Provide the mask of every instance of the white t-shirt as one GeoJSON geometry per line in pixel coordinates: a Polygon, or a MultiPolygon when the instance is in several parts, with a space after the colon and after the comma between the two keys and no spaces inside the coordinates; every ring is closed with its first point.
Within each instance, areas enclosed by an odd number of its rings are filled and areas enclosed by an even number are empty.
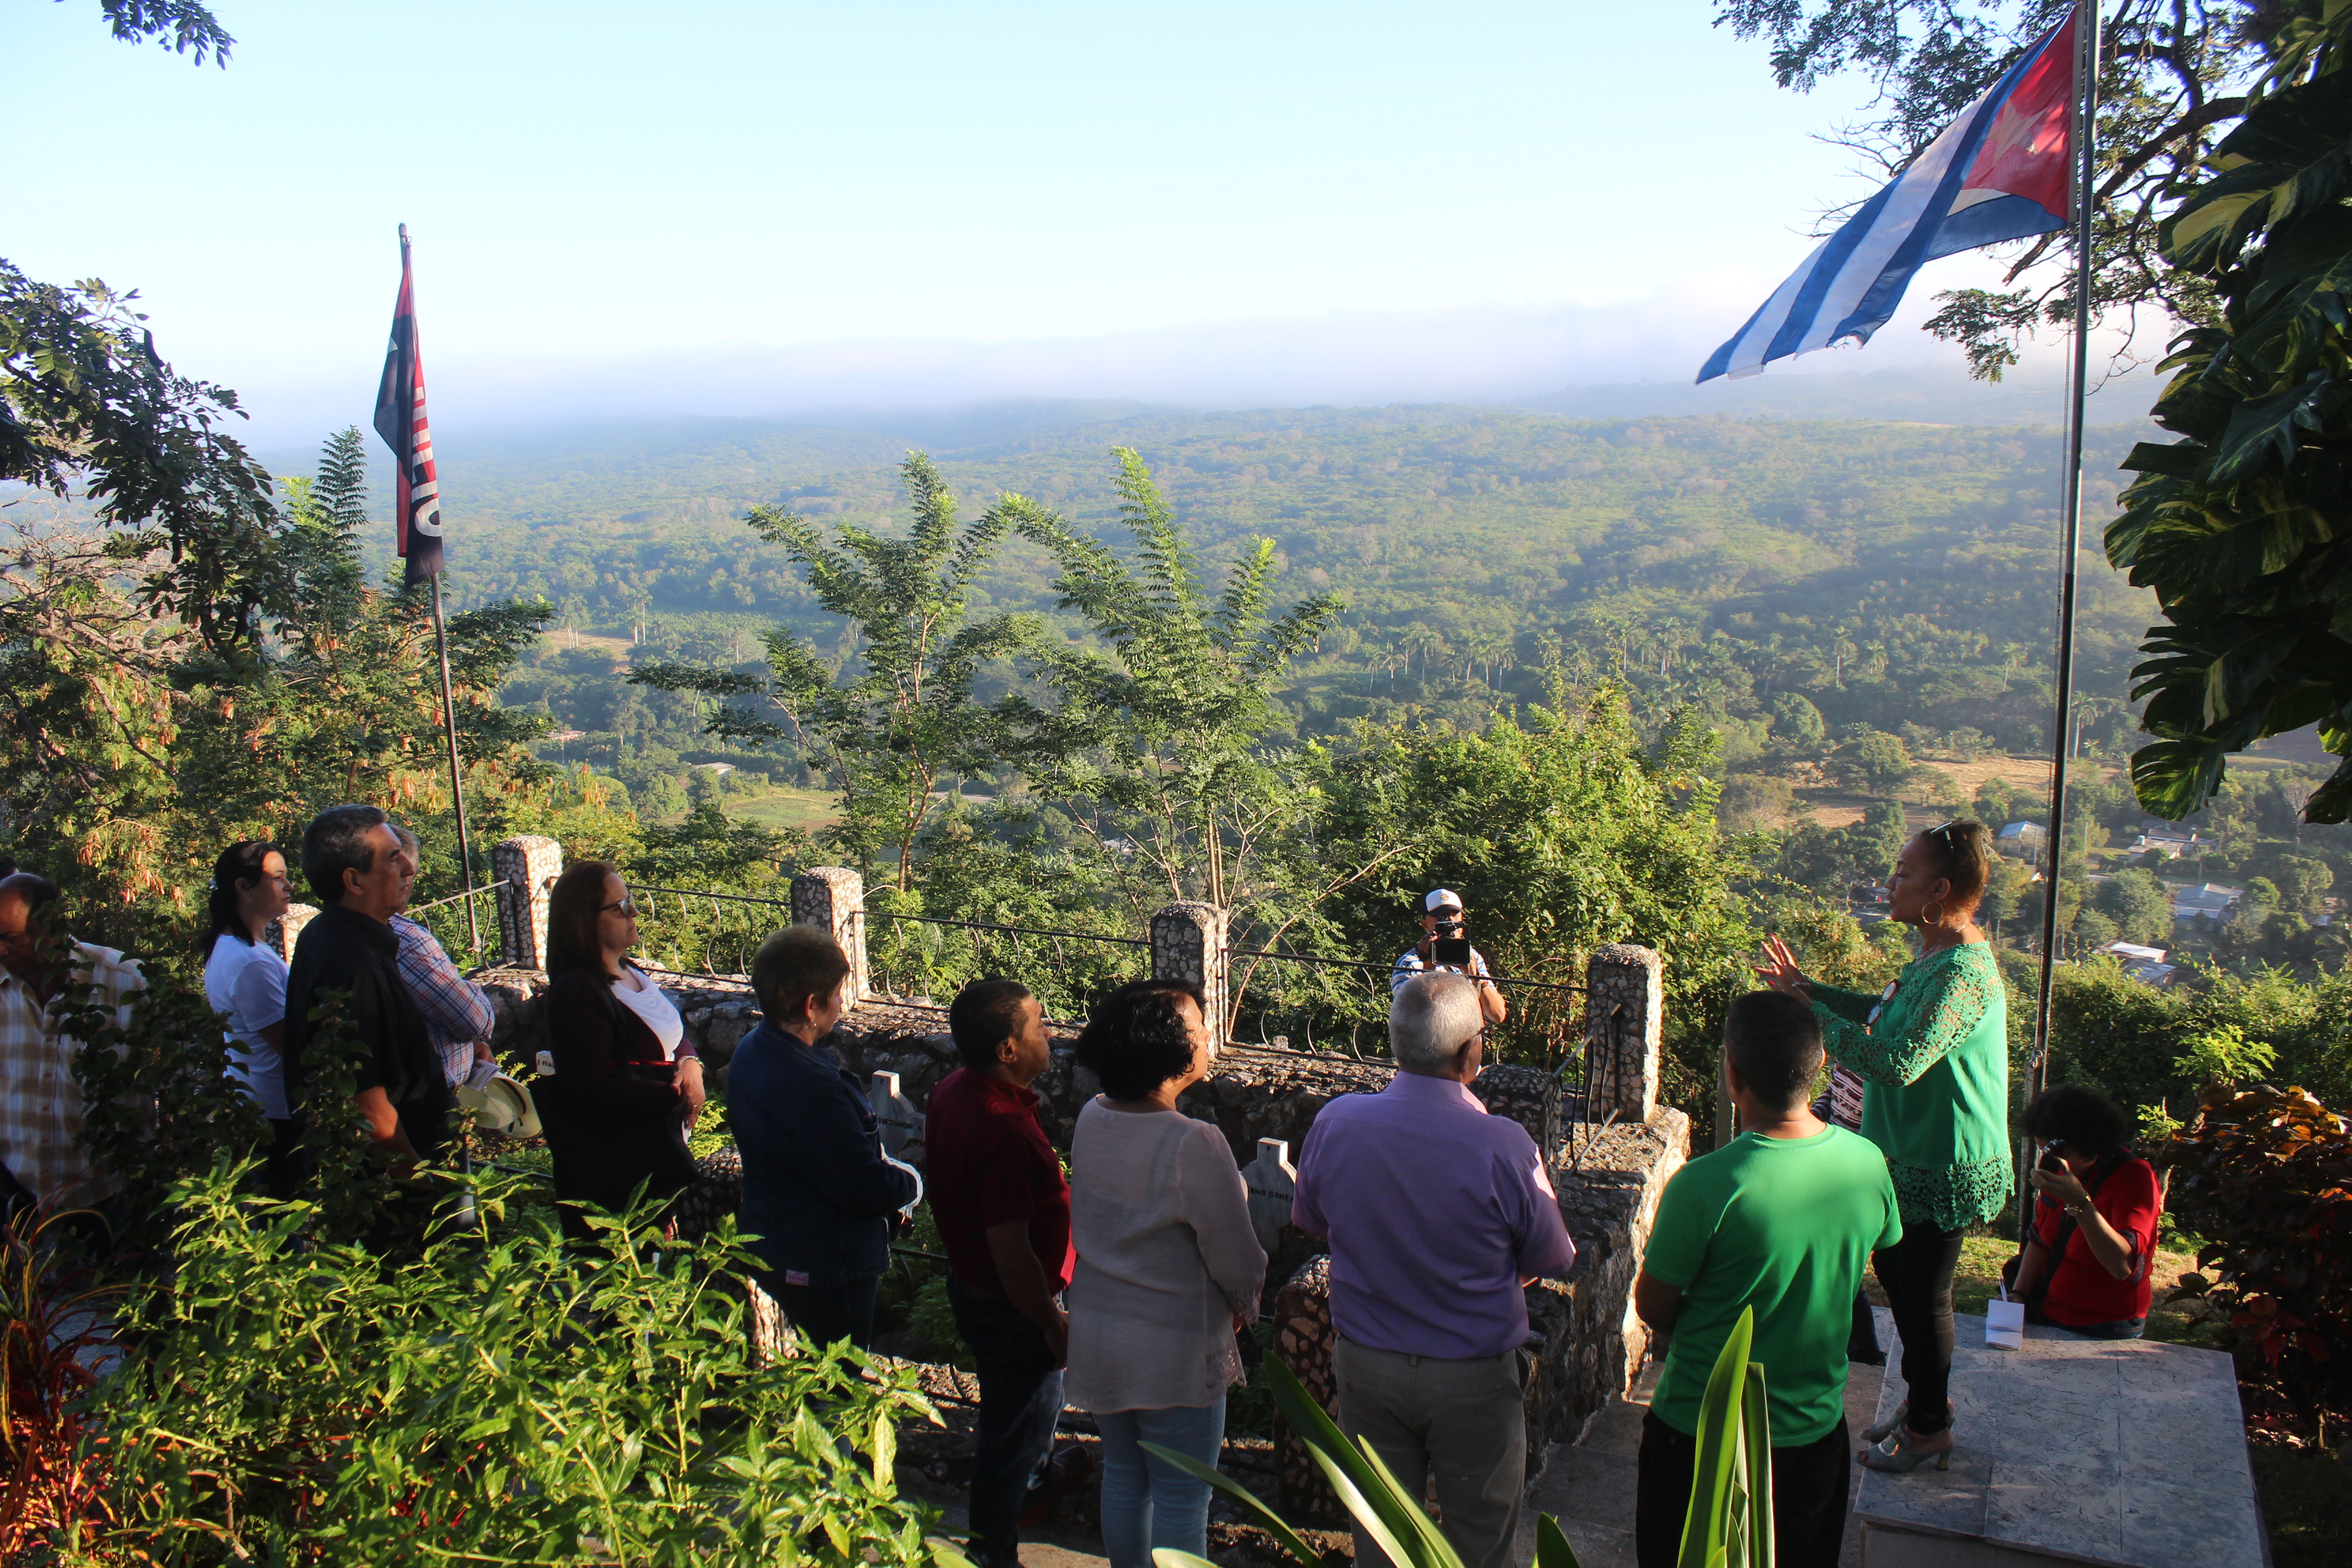
{"type": "MultiPolygon", "coordinates": [[[[1422,962],[1417,944],[1399,956],[1391,971],[1391,994],[1401,992],[1406,984],[1418,975],[1431,971],[1422,962]]],[[[1466,973],[1473,976],[1481,976],[1489,973],[1484,954],[1474,947],[1471,951],[1471,964],[1466,973]]],[[[1465,973],[1454,966],[1444,965],[1436,967],[1437,973],[1465,973]]]]}
{"type": "Polygon", "coordinates": [[[207,1004],[224,1017],[231,1063],[229,1076],[237,1079],[259,1104],[267,1118],[282,1121],[289,1118],[281,1054],[261,1037],[260,1030],[285,1019],[288,966],[274,950],[226,932],[215,939],[204,973],[207,1004]]]}
{"type": "Polygon", "coordinates": [[[635,978],[641,989],[632,990],[625,981],[611,983],[612,994],[644,1022],[661,1044],[666,1058],[675,1062],[677,1049],[683,1039],[683,1018],[664,991],[631,964],[628,973],[635,978]]]}

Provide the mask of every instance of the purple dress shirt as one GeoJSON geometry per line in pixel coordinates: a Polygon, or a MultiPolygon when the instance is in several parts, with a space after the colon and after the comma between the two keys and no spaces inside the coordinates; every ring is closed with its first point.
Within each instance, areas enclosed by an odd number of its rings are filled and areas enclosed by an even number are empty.
{"type": "Polygon", "coordinates": [[[1490,1114],[1465,1087],[1453,1080],[1400,1072],[1382,1093],[1343,1096],[1319,1112],[1306,1141],[1296,1180],[1292,1221],[1302,1230],[1328,1238],[1332,1313],[1337,1331],[1359,1345],[1403,1354],[1457,1360],[1499,1356],[1522,1345],[1529,1331],[1521,1277],[1560,1276],[1576,1256],[1535,1142],[1517,1122],[1490,1114]]]}

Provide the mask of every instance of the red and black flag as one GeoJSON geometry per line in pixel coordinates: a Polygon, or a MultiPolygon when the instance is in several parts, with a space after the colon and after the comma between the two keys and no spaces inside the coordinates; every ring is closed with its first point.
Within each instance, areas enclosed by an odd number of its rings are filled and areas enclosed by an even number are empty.
{"type": "Polygon", "coordinates": [[[412,585],[441,574],[445,569],[445,550],[435,461],[426,409],[425,386],[418,347],[410,260],[410,244],[404,223],[401,227],[402,278],[373,426],[394,452],[397,473],[395,505],[396,549],[405,562],[405,582],[412,585]]]}

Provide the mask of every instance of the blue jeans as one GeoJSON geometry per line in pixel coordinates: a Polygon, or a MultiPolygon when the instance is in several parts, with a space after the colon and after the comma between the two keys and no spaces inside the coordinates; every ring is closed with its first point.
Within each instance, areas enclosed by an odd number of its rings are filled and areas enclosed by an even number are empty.
{"type": "Polygon", "coordinates": [[[1007,1300],[973,1290],[950,1278],[948,1295],[959,1331],[974,1355],[982,1399],[970,1484],[971,1554],[980,1568],[1019,1568],[1017,1527],[1027,1490],[1049,1454],[1062,1403],[1063,1373],[1039,1327],[1007,1300]]]}
{"type": "Polygon", "coordinates": [[[1096,1415],[1102,1441],[1101,1531],[1110,1568],[1151,1568],[1155,1549],[1170,1549],[1206,1557],[1206,1526],[1211,1498],[1211,1487],[1141,1447],[1146,1442],[1167,1447],[1213,1468],[1219,1462],[1226,1404],[1222,1395],[1208,1406],[1121,1411],[1096,1415]]]}

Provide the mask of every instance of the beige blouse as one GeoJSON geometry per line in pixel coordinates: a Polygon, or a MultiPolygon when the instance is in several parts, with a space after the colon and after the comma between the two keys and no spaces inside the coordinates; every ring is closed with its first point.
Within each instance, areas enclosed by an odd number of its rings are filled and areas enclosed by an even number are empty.
{"type": "Polygon", "coordinates": [[[1245,1185],[1222,1131],[1178,1112],[1128,1112],[1112,1110],[1098,1097],[1081,1109],[1071,1149],[1072,1225],[1077,1261],[1066,1296],[1071,1329],[1064,1397],[1073,1406],[1094,1413],[1204,1406],[1244,1378],[1233,1326],[1235,1312],[1255,1321],[1267,1260],[1250,1225],[1245,1185]]]}

